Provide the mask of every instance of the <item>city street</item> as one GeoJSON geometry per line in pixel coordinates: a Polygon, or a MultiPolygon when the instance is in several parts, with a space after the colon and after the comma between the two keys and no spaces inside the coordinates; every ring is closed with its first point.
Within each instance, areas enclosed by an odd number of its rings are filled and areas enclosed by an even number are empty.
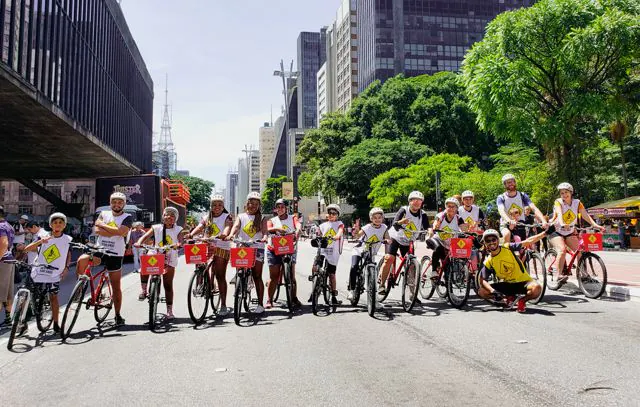
{"type": "MultiPolygon", "coordinates": [[[[640,348],[636,342],[640,331],[640,302],[611,300],[589,300],[574,291],[548,292],[542,305],[529,305],[526,315],[497,310],[473,296],[467,307],[459,311],[440,301],[425,301],[410,315],[401,310],[398,288],[373,320],[366,314],[364,298],[359,309],[343,304],[334,315],[314,316],[307,304],[291,318],[281,304],[245,326],[235,326],[232,316],[222,319],[211,319],[195,329],[187,314],[186,294],[191,267],[182,263],[176,276],[176,319],[152,334],[146,324],[147,302],[138,302],[138,275],[130,274],[123,280],[124,296],[123,314],[128,324],[120,329],[113,327],[113,313],[103,327],[96,328],[92,313],[83,309],[73,334],[66,344],[50,335],[37,337],[37,328],[32,325],[26,338],[19,338],[12,352],[6,350],[6,335],[0,337],[0,379],[3,405],[166,405],[354,405],[402,405],[589,406],[640,406],[636,383],[640,380],[640,348]]],[[[315,251],[304,241],[299,249],[301,301],[307,300],[310,286],[307,278],[315,251]]],[[[338,285],[344,302],[352,247],[346,244],[338,268],[338,285]]],[[[618,258],[617,253],[607,253],[607,258],[618,258]]],[[[232,304],[232,293],[226,299],[232,304]]]]}

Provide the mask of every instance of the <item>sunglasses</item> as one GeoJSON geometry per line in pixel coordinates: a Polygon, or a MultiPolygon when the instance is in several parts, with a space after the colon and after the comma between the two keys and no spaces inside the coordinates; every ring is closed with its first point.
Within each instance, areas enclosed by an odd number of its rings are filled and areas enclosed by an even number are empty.
{"type": "Polygon", "coordinates": [[[485,243],[489,244],[492,243],[498,242],[498,239],[492,238],[488,239],[485,239],[485,243]]]}
{"type": "Polygon", "coordinates": [[[331,215],[338,215],[338,213],[334,211],[329,211],[328,214],[331,215]]]}

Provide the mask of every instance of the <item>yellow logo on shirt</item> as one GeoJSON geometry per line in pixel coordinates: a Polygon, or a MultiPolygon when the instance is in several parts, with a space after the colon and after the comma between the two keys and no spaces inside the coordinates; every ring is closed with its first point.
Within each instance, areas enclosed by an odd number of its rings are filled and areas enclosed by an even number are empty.
{"type": "Polygon", "coordinates": [[[49,264],[61,257],[59,250],[55,244],[54,244],[48,248],[43,252],[43,256],[47,263],[48,264],[49,264]]]}
{"type": "Polygon", "coordinates": [[[335,237],[337,234],[337,232],[332,228],[331,228],[325,233],[324,237],[331,238],[335,237]]]}
{"type": "Polygon", "coordinates": [[[209,226],[208,231],[209,229],[209,235],[213,237],[217,236],[220,234],[220,230],[217,224],[213,223],[209,226]]]}
{"type": "Polygon", "coordinates": [[[118,228],[116,227],[118,227],[116,222],[115,221],[115,220],[110,221],[112,222],[107,223],[107,226],[114,227],[118,228]]]}
{"type": "Polygon", "coordinates": [[[474,221],[472,217],[470,216],[465,219],[465,223],[470,225],[474,223],[474,221]]]}
{"type": "MultiPolygon", "coordinates": [[[[165,240],[166,240],[167,245],[169,246],[173,244],[173,242],[170,236],[167,235],[165,240]]],[[[159,245],[160,247],[164,246],[164,242],[160,242],[159,245]]]]}
{"type": "Polygon", "coordinates": [[[251,238],[252,238],[256,235],[257,231],[254,231],[253,226],[253,221],[249,221],[243,228],[242,230],[251,238]]]}
{"type": "Polygon", "coordinates": [[[373,234],[367,241],[370,245],[371,244],[379,243],[380,241],[377,235],[373,234]]]}
{"type": "Polygon", "coordinates": [[[510,213],[512,210],[517,209],[522,215],[523,211],[523,208],[514,203],[512,203],[512,204],[507,212],[510,213]]]}
{"type": "MultiPolygon", "coordinates": [[[[453,234],[451,233],[441,233],[440,236],[441,239],[446,240],[447,240],[453,237],[453,234]]],[[[448,225],[444,227],[441,229],[446,232],[453,232],[453,231],[448,225]]]]}
{"type": "Polygon", "coordinates": [[[412,233],[418,230],[413,222],[410,222],[406,225],[404,233],[406,238],[410,239],[412,238],[414,233],[412,233]]]}
{"type": "Polygon", "coordinates": [[[569,210],[564,213],[563,213],[562,217],[565,223],[566,224],[570,224],[574,222],[576,218],[576,216],[572,210],[570,208],[569,210]]]}
{"type": "Polygon", "coordinates": [[[282,229],[285,231],[288,231],[289,229],[290,228],[286,225],[282,225],[282,229]]]}

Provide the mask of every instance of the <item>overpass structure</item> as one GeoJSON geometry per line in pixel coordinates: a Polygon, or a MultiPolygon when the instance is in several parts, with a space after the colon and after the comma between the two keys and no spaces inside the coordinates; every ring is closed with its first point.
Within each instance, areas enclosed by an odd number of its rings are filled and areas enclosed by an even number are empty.
{"type": "Polygon", "coordinates": [[[153,93],[153,83],[116,0],[0,0],[0,179],[93,178],[104,176],[127,175],[151,172],[153,93]]]}

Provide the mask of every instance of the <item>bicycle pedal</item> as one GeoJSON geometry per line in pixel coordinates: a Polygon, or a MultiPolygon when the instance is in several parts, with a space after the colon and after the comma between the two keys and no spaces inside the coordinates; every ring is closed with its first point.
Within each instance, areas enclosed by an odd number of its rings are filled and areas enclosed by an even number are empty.
{"type": "Polygon", "coordinates": [[[310,275],[308,278],[309,281],[313,281],[313,275],[310,275]]]}

